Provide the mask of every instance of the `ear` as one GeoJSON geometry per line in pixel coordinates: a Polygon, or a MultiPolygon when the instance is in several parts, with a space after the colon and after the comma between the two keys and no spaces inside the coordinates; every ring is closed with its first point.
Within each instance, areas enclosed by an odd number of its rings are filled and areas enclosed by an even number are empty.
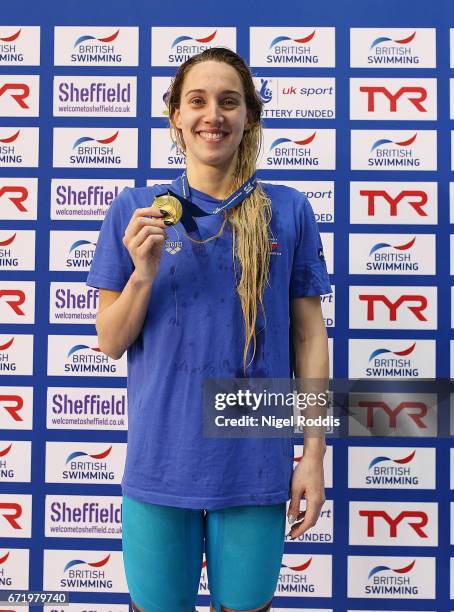
{"type": "Polygon", "coordinates": [[[172,121],[174,125],[177,129],[181,129],[181,116],[179,108],[176,108],[173,115],[172,121]]]}

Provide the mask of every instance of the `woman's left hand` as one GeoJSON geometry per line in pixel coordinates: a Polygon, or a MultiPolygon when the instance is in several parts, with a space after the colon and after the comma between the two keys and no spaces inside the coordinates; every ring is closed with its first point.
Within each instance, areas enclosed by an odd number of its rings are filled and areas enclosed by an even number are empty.
{"type": "Polygon", "coordinates": [[[291,484],[291,500],[287,515],[292,526],[289,535],[291,539],[295,539],[310,528],[316,524],[322,507],[325,501],[324,486],[323,457],[318,455],[314,456],[308,455],[303,455],[297,467],[294,469],[291,484]],[[303,496],[306,501],[306,507],[305,511],[300,511],[300,501],[303,496]]]}

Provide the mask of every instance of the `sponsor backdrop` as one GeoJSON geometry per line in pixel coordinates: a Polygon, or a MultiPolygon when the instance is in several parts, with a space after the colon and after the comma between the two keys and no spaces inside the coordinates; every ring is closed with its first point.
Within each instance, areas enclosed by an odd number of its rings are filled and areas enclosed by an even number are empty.
{"type": "MultiPolygon", "coordinates": [[[[0,589],[62,590],[71,593],[69,609],[126,612],[129,602],[121,555],[121,480],[127,433],[126,358],[115,361],[100,352],[94,324],[99,292],[84,285],[101,223],[114,197],[126,186],[142,186],[176,177],[185,159],[169,138],[164,98],[171,77],[182,60],[212,45],[227,45],[250,61],[264,106],[265,136],[258,165],[260,178],[293,186],[307,193],[320,224],[334,294],[323,299],[334,377],[395,381],[383,391],[350,394],[350,421],[344,424],[344,436],[331,440],[326,457],[327,499],[317,526],[296,542],[287,541],[273,609],[282,611],[410,610],[454,610],[454,444],[454,400],[440,404],[437,390],[397,385],[397,379],[448,378],[454,370],[454,175],[454,18],[443,3],[406,2],[288,2],[281,15],[272,2],[261,5],[164,4],[111,0],[107,7],[87,3],[3,6],[0,24],[0,514],[0,589]]],[[[209,610],[207,576],[202,566],[198,610],[209,610]]],[[[295,463],[301,459],[302,447],[295,445],[295,463]]],[[[176,255],[174,242],[165,247],[176,255]]]]}

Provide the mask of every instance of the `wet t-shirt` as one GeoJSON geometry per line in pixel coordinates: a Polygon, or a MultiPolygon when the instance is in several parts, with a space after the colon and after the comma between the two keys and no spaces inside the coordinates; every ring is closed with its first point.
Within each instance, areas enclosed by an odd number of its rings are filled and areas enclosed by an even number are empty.
{"type": "MultiPolygon", "coordinates": [[[[220,237],[200,245],[188,240],[182,224],[169,227],[157,276],[153,283],[147,312],[141,332],[128,349],[128,438],[126,464],[122,481],[123,494],[143,502],[194,509],[216,509],[229,506],[275,504],[288,500],[293,464],[293,441],[286,438],[211,438],[203,436],[203,382],[205,378],[242,378],[245,329],[240,302],[236,289],[240,265],[232,258],[232,231],[227,222],[220,237]]],[[[270,275],[264,296],[266,326],[258,308],[256,356],[245,374],[252,378],[289,378],[292,374],[289,340],[289,307],[291,298],[326,294],[331,291],[319,234],[312,210],[304,194],[286,186],[260,183],[272,202],[270,275]]],[[[121,291],[135,268],[122,239],[135,208],[149,206],[157,195],[164,194],[170,185],[156,185],[152,187],[124,189],[112,203],[101,228],[94,257],[87,280],[89,286],[121,291]]],[[[201,240],[218,233],[224,219],[224,212],[196,218],[201,240]]],[[[191,200],[206,211],[215,210],[221,202],[206,194],[191,188],[191,200]]],[[[179,179],[172,183],[171,190],[181,193],[179,179]]]]}

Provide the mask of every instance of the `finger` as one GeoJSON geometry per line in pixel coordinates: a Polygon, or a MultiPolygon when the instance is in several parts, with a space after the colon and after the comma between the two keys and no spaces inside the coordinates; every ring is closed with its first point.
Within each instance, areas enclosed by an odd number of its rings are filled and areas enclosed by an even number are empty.
{"type": "Polygon", "coordinates": [[[163,217],[162,213],[157,208],[152,206],[147,206],[149,207],[140,207],[134,210],[133,217],[151,216],[154,217],[163,217]]]}
{"type": "Polygon", "coordinates": [[[323,502],[317,503],[319,502],[313,501],[307,500],[305,516],[303,521],[293,525],[290,531],[289,536],[293,539],[298,537],[316,524],[318,518],[320,514],[321,509],[323,502]]]}
{"type": "MultiPolygon", "coordinates": [[[[155,218],[151,219],[142,217],[136,219],[131,223],[128,226],[125,231],[124,238],[127,242],[133,240],[136,236],[140,235],[140,233],[144,228],[151,227],[160,228],[161,230],[165,230],[167,226],[165,225],[163,220],[155,218]]],[[[145,237],[147,234],[145,231],[145,237]]]]}
{"type": "Polygon", "coordinates": [[[125,234],[126,238],[131,238],[138,234],[142,228],[148,225],[151,225],[155,227],[162,227],[164,230],[166,227],[163,216],[159,218],[155,217],[137,217],[131,221],[126,229],[125,234]]]}
{"type": "Polygon", "coordinates": [[[289,515],[289,519],[288,521],[290,525],[294,525],[295,524],[303,519],[305,514],[305,510],[301,511],[299,511],[297,515],[289,515]],[[290,517],[292,517],[292,520],[290,520],[290,517]]]}
{"type": "Polygon", "coordinates": [[[162,228],[154,226],[146,226],[141,229],[139,233],[130,240],[128,244],[128,250],[132,252],[141,246],[144,241],[150,236],[162,236],[165,240],[167,237],[167,232],[162,228]]]}
{"type": "Polygon", "coordinates": [[[155,247],[155,246],[160,245],[162,251],[162,247],[165,241],[165,237],[160,235],[149,235],[144,241],[141,245],[137,248],[136,253],[141,256],[143,255],[155,247]]]}
{"type": "Polygon", "coordinates": [[[288,521],[290,525],[294,523],[300,511],[301,493],[292,492],[291,500],[287,511],[288,521]]]}

